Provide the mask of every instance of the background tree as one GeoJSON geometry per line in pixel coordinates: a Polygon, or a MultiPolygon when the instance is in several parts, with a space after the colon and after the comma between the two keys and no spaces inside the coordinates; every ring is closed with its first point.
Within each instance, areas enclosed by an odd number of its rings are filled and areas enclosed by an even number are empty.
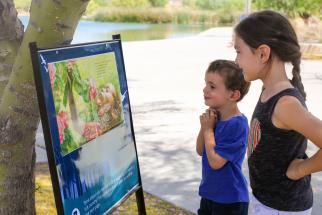
{"type": "Polygon", "coordinates": [[[112,6],[123,7],[148,7],[150,4],[149,0],[112,0],[111,2],[112,6]]]}
{"type": "Polygon", "coordinates": [[[320,16],[322,12],[322,0],[291,0],[293,1],[285,0],[253,0],[253,2],[254,6],[258,9],[271,9],[275,10],[280,11],[292,18],[296,17],[297,16],[301,16],[302,18],[306,18],[310,16],[311,15],[316,15],[320,16]]]}
{"type": "Polygon", "coordinates": [[[89,0],[33,0],[31,4],[29,24],[24,34],[23,27],[17,17],[17,13],[12,0],[0,0],[0,94],[1,98],[0,102],[0,214],[35,214],[35,201],[34,197],[35,183],[34,175],[35,157],[35,136],[39,121],[38,107],[32,70],[29,48],[29,42],[36,41],[39,47],[51,47],[62,45],[70,44],[74,33],[80,18],[85,11],[89,0]]]}
{"type": "Polygon", "coordinates": [[[155,7],[164,7],[168,4],[168,0],[149,0],[152,6],[155,7]]]}

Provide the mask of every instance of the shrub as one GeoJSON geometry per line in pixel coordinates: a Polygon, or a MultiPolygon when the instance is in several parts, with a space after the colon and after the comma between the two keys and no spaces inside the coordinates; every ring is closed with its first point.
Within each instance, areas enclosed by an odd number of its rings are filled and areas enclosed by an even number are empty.
{"type": "Polygon", "coordinates": [[[91,14],[92,13],[100,7],[95,1],[90,1],[86,9],[86,13],[84,14],[88,15],[86,14],[91,14]]]}
{"type": "Polygon", "coordinates": [[[300,16],[304,18],[311,15],[320,15],[322,11],[322,7],[321,0],[301,0],[291,1],[271,0],[253,0],[255,8],[260,9],[271,9],[279,11],[287,15],[288,16],[294,18],[292,17],[300,16]]]}
{"type": "Polygon", "coordinates": [[[242,11],[244,6],[244,2],[241,0],[196,0],[196,6],[201,9],[206,10],[213,10],[218,11],[226,10],[227,12],[236,11],[242,11]]]}
{"type": "Polygon", "coordinates": [[[149,8],[148,10],[144,8],[113,8],[109,7],[105,8],[99,9],[89,16],[88,18],[95,21],[126,22],[149,23],[165,23],[188,24],[194,24],[213,25],[211,26],[220,25],[234,24],[239,18],[240,13],[236,12],[232,13],[220,11],[214,12],[210,11],[194,10],[183,8],[172,10],[160,8],[149,8]]]}
{"type": "Polygon", "coordinates": [[[163,7],[167,5],[168,4],[168,0],[150,0],[151,5],[154,7],[163,7]]]}
{"type": "Polygon", "coordinates": [[[112,0],[112,6],[121,7],[130,7],[128,8],[135,7],[148,7],[150,5],[149,0],[112,0]]]}
{"type": "Polygon", "coordinates": [[[31,0],[14,0],[14,3],[16,7],[18,10],[29,11],[29,8],[31,4],[31,0]]]}

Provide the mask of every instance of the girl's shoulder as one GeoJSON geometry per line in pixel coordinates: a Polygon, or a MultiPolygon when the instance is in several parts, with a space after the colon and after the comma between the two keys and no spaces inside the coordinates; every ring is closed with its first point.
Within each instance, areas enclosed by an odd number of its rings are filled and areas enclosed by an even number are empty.
{"type": "Polygon", "coordinates": [[[272,118],[272,122],[276,127],[284,129],[293,129],[294,120],[297,119],[301,119],[307,112],[305,105],[296,97],[291,95],[285,95],[281,97],[280,97],[277,102],[275,106],[272,118]]]}
{"type": "Polygon", "coordinates": [[[260,98],[255,109],[255,112],[263,113],[267,113],[270,119],[272,115],[276,112],[276,109],[280,109],[276,106],[284,106],[286,104],[290,102],[295,102],[306,108],[305,100],[298,90],[295,88],[287,88],[283,90],[282,90],[274,95],[270,97],[270,98],[263,102],[262,102],[260,98]]]}
{"type": "Polygon", "coordinates": [[[304,105],[305,101],[305,100],[297,88],[291,87],[293,88],[286,88],[282,90],[281,90],[273,95],[266,99],[262,100],[262,98],[263,90],[262,92],[259,99],[259,103],[262,104],[276,104],[276,102],[280,99],[285,96],[292,96],[296,98],[302,102],[304,105]]]}
{"type": "Polygon", "coordinates": [[[284,112],[297,110],[298,108],[303,109],[303,108],[306,109],[305,99],[303,97],[300,93],[297,88],[290,88],[281,92],[279,96],[277,98],[275,104],[276,102],[274,109],[274,113],[279,112],[284,112]]]}

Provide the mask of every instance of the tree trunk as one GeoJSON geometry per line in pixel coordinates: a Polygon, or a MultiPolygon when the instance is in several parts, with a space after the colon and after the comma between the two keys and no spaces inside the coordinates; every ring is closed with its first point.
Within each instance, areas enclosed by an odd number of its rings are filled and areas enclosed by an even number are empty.
{"type": "Polygon", "coordinates": [[[12,0],[0,0],[0,59],[0,104],[1,102],[1,96],[6,85],[7,85],[12,68],[19,46],[20,46],[23,34],[23,25],[17,17],[17,12],[15,8],[12,0]]]}
{"type": "Polygon", "coordinates": [[[39,121],[38,107],[33,76],[29,48],[29,42],[36,41],[39,47],[52,47],[64,44],[70,44],[77,25],[88,4],[88,0],[33,0],[31,6],[29,23],[13,67],[9,82],[5,88],[0,106],[0,210],[0,214],[35,214],[34,189],[35,141],[35,136],[39,121]]]}

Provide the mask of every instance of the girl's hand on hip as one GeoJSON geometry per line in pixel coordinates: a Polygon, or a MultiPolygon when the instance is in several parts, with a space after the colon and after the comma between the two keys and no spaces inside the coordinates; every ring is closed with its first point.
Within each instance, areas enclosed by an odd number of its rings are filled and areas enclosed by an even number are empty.
{"type": "Polygon", "coordinates": [[[294,180],[298,180],[304,177],[306,175],[302,174],[300,167],[301,163],[305,160],[301,159],[296,159],[292,161],[289,166],[287,170],[286,175],[289,179],[294,180]]]}
{"type": "Polygon", "coordinates": [[[207,109],[201,116],[200,114],[200,122],[202,130],[205,131],[210,129],[212,131],[217,121],[217,112],[214,110],[207,109]]]}

